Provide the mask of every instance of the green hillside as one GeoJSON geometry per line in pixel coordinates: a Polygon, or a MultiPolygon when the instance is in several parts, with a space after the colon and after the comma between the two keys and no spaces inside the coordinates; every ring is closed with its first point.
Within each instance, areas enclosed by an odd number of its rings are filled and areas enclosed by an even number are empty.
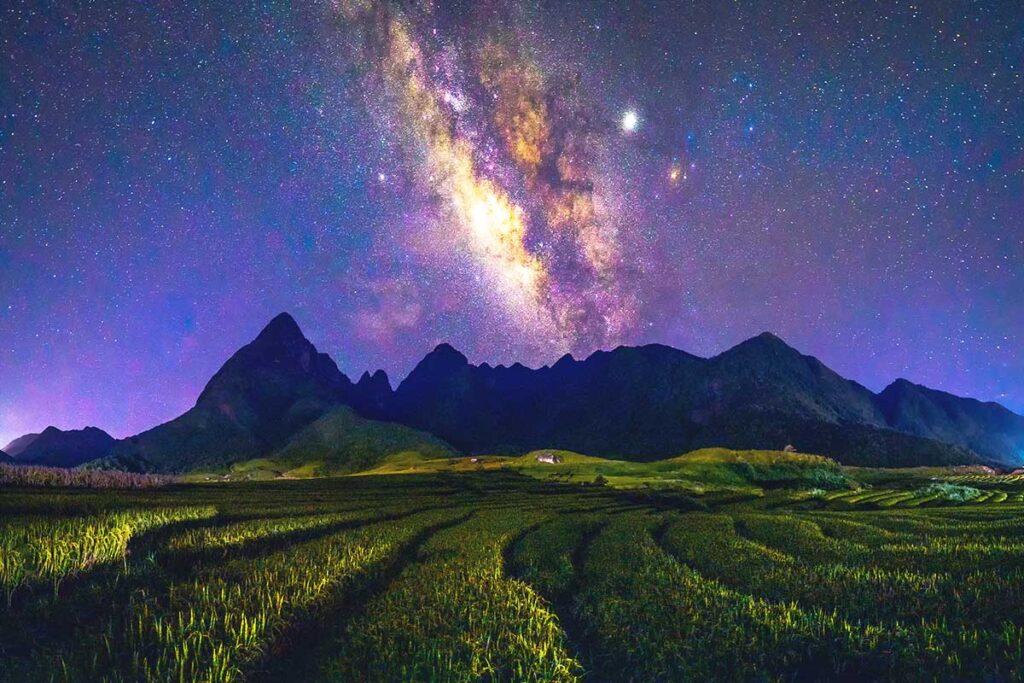
{"type": "Polygon", "coordinates": [[[471,458],[431,458],[418,453],[403,453],[390,456],[361,474],[402,474],[504,469],[514,470],[534,478],[570,483],[599,483],[621,489],[680,489],[696,493],[716,490],[782,488],[850,489],[858,486],[835,461],[821,456],[777,451],[737,451],[720,449],[703,449],[672,458],[650,462],[637,462],[600,458],[563,450],[541,449],[518,457],[482,456],[471,458]]]}
{"type": "MultiPolygon", "coordinates": [[[[436,459],[453,457],[458,455],[449,445],[427,433],[397,424],[363,418],[344,405],[329,412],[300,430],[279,450],[268,457],[248,460],[233,464],[227,473],[217,471],[216,475],[235,479],[306,478],[351,473],[372,467],[390,456],[436,459]]],[[[214,474],[202,472],[191,475],[193,479],[210,478],[214,474]]]]}

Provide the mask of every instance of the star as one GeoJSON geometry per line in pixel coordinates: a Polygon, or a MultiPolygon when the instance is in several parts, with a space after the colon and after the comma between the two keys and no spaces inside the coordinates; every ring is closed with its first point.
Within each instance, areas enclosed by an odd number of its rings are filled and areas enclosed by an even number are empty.
{"type": "Polygon", "coordinates": [[[627,133],[633,133],[638,129],[640,121],[638,113],[634,110],[628,110],[623,113],[620,124],[623,131],[627,133]]]}

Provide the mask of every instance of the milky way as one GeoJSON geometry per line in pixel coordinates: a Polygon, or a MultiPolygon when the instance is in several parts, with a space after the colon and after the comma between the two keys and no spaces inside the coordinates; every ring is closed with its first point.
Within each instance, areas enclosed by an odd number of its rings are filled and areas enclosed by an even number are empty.
{"type": "Polygon", "coordinates": [[[898,377],[1024,409],[1024,173],[1024,8],[1013,2],[872,3],[451,0],[315,0],[305,3],[48,3],[13,0],[0,12],[0,441],[53,424],[67,429],[93,423],[123,437],[187,410],[218,366],[280,310],[291,311],[311,340],[351,375],[382,367],[398,380],[436,343],[451,342],[475,362],[540,364],[618,344],[665,343],[707,356],[767,329],[875,390],[898,377]]]}
{"type": "Polygon", "coordinates": [[[515,331],[533,338],[549,352],[586,351],[620,341],[634,314],[618,238],[620,229],[629,227],[609,183],[599,176],[589,148],[602,143],[568,82],[546,76],[557,69],[543,67],[521,37],[527,35],[494,9],[479,11],[469,18],[478,28],[439,35],[433,10],[402,11],[389,2],[341,2],[340,21],[355,34],[354,60],[364,69],[365,97],[377,123],[399,142],[404,162],[401,170],[380,177],[411,177],[416,194],[437,197],[432,213],[401,225],[403,231],[431,230],[438,251],[430,256],[444,260],[462,254],[471,261],[471,271],[481,275],[479,294],[507,312],[515,331]]]}

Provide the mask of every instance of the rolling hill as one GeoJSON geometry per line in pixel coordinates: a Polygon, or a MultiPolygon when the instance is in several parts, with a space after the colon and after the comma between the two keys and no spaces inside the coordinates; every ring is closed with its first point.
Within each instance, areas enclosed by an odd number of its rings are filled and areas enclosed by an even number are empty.
{"type": "Polygon", "coordinates": [[[397,424],[368,419],[360,416],[352,408],[342,405],[331,410],[301,429],[280,449],[266,457],[242,463],[233,470],[252,474],[265,473],[295,477],[321,476],[354,472],[371,467],[389,456],[411,455],[424,458],[450,458],[459,455],[454,449],[430,434],[397,424]]]}

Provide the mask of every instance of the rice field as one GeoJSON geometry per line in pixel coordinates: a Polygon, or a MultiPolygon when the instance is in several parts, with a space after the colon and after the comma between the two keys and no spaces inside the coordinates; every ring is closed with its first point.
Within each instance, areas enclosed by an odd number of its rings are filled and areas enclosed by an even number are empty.
{"type": "Polygon", "coordinates": [[[1001,476],[977,475],[962,475],[910,489],[873,488],[833,491],[823,494],[822,498],[834,504],[836,508],[856,507],[877,508],[906,508],[943,506],[952,503],[990,504],[1009,503],[1024,504],[1024,491],[1018,487],[1024,482],[1001,476]],[[978,488],[978,486],[1018,485],[1012,489],[978,488]]]}
{"type": "Polygon", "coordinates": [[[962,488],[867,488],[818,494],[782,490],[766,495],[705,501],[538,480],[511,472],[496,471],[201,485],[172,485],[149,490],[96,491],[68,488],[6,488],[0,492],[0,681],[291,681],[788,681],[792,680],[1009,681],[1024,677],[1024,507],[1013,484],[951,484],[980,491],[961,497],[962,488]]]}

